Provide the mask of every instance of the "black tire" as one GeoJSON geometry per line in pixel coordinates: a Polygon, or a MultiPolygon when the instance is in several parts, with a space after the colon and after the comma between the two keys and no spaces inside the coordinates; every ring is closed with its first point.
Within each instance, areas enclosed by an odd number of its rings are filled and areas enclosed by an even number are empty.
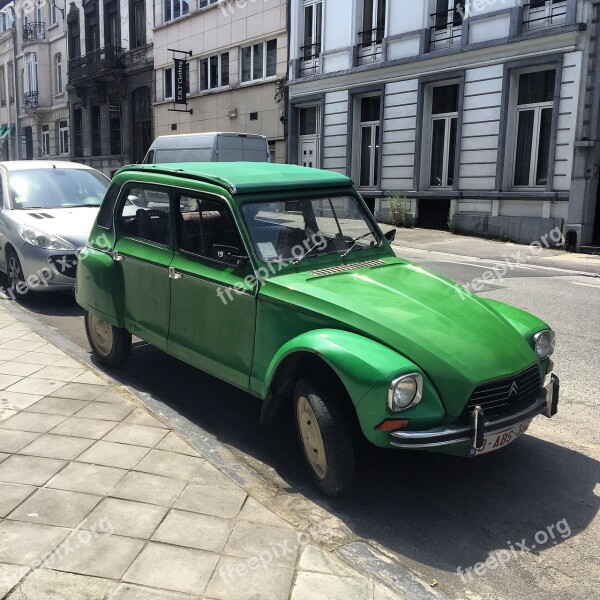
{"type": "Polygon", "coordinates": [[[18,301],[23,301],[30,295],[30,291],[25,282],[25,278],[20,260],[16,252],[13,248],[10,247],[6,249],[6,272],[9,285],[9,292],[11,297],[18,301]],[[24,286],[19,284],[25,284],[25,288],[24,286]],[[24,289],[26,291],[19,291],[24,289]]]}
{"type": "Polygon", "coordinates": [[[129,355],[131,349],[132,337],[130,333],[124,329],[116,327],[100,319],[91,313],[87,312],[85,316],[85,324],[86,334],[93,353],[99,362],[111,367],[121,367],[129,355]],[[101,344],[101,337],[98,329],[100,325],[105,332],[105,343],[101,344]]]}
{"type": "Polygon", "coordinates": [[[340,405],[338,395],[333,387],[315,386],[307,377],[298,381],[294,389],[294,413],[298,435],[308,469],[316,486],[325,494],[331,497],[337,496],[350,487],[354,478],[355,459],[351,431],[345,414],[340,405]],[[313,438],[318,429],[322,444],[313,438]],[[316,420],[316,430],[312,422],[311,410],[316,420]],[[324,449],[324,456],[319,456],[319,445],[324,449]],[[320,460],[321,464],[316,464],[320,460]]]}

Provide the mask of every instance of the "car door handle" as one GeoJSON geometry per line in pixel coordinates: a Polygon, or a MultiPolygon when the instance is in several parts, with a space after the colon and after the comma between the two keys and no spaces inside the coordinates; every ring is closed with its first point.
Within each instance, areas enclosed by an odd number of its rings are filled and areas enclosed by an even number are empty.
{"type": "Polygon", "coordinates": [[[116,251],[114,251],[110,253],[112,257],[115,262],[120,262],[124,260],[124,259],[123,255],[120,254],[116,251]]]}
{"type": "Polygon", "coordinates": [[[177,272],[174,267],[169,267],[168,272],[169,278],[176,280],[182,279],[183,275],[182,274],[177,272]]]}

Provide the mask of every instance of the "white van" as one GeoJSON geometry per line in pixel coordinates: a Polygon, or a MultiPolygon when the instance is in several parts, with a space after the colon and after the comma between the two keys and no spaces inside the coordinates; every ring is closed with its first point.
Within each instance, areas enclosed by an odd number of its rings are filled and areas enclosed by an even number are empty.
{"type": "Polygon", "coordinates": [[[158,136],[150,147],[143,162],[147,164],[190,162],[235,162],[239,161],[258,162],[270,162],[270,155],[267,138],[264,136],[253,134],[218,132],[220,133],[201,133],[158,136]]]}

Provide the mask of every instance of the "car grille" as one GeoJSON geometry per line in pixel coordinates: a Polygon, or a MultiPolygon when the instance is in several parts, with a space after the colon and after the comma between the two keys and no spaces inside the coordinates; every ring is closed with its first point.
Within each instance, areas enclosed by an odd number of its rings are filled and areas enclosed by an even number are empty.
{"type": "Polygon", "coordinates": [[[486,415],[496,415],[510,411],[525,404],[536,396],[541,386],[541,375],[538,365],[533,365],[517,375],[498,380],[479,386],[472,394],[463,413],[463,417],[469,415],[476,406],[481,406],[486,415]]]}
{"type": "Polygon", "coordinates": [[[370,268],[384,265],[387,264],[383,261],[378,259],[376,260],[367,261],[345,265],[324,268],[312,271],[311,270],[311,274],[316,275],[327,275],[353,270],[363,268],[370,268]]]}
{"type": "Polygon", "coordinates": [[[67,255],[48,256],[48,261],[56,272],[61,275],[71,278],[76,278],[77,256],[74,254],[69,254],[67,255]]]}

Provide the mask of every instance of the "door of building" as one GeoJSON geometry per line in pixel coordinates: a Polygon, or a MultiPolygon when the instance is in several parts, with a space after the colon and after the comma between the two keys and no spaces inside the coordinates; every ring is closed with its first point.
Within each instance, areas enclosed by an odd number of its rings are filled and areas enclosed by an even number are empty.
{"type": "Polygon", "coordinates": [[[132,111],[133,133],[133,140],[131,156],[132,162],[137,163],[142,162],[153,140],[152,123],[152,115],[150,95],[150,88],[145,86],[136,89],[132,95],[132,111]]]}

